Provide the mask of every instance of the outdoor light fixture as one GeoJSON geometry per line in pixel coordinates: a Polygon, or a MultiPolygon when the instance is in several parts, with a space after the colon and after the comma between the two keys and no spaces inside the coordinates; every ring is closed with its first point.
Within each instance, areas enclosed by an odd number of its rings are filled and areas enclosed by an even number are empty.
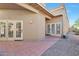
{"type": "Polygon", "coordinates": [[[34,22],[31,20],[30,23],[31,24],[34,22]]]}

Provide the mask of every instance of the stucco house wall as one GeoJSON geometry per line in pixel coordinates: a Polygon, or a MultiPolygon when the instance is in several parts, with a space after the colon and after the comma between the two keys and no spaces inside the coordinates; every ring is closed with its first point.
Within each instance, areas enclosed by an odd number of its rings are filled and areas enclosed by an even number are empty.
{"type": "Polygon", "coordinates": [[[51,10],[51,13],[56,16],[58,15],[62,15],[63,17],[62,18],[63,30],[63,34],[66,34],[69,30],[69,23],[66,10],[64,6],[59,6],[61,7],[51,10]]]}
{"type": "Polygon", "coordinates": [[[48,23],[51,23],[62,22],[62,18],[63,20],[62,16],[58,16],[60,17],[54,17],[53,19],[45,21],[48,23]]]}
{"type": "Polygon", "coordinates": [[[24,24],[25,31],[24,29],[25,32],[24,33],[24,38],[27,38],[28,40],[32,39],[30,40],[35,40],[44,38],[45,36],[45,18],[39,14],[31,14],[27,16],[26,20],[24,20],[25,24],[24,22],[25,26],[24,24]],[[29,22],[32,21],[32,23],[29,22]]]}
{"type": "Polygon", "coordinates": [[[64,8],[57,9],[59,10],[54,10],[54,12],[52,11],[51,13],[49,12],[39,5],[35,3],[31,4],[0,4],[0,20],[12,20],[13,21],[18,20],[22,20],[23,22],[23,39],[26,40],[40,40],[45,38],[45,32],[47,32],[46,24],[48,23],[52,23],[61,22],[61,24],[63,19],[63,32],[68,32],[68,25],[69,27],[68,23],[69,24],[67,19],[67,15],[66,15],[64,10],[62,9],[64,8]],[[61,14],[62,14],[62,16],[57,16],[61,14]],[[47,17],[49,20],[46,20],[47,17]]]}
{"type": "Polygon", "coordinates": [[[23,39],[26,40],[36,40],[41,39],[45,37],[45,19],[42,15],[41,17],[41,14],[34,13],[30,11],[26,10],[18,10],[4,9],[0,9],[0,20],[13,20],[11,21],[18,20],[23,20],[23,39]],[[33,23],[30,23],[31,22],[33,23]],[[41,25],[41,26],[40,27],[40,25],[41,25]]]}

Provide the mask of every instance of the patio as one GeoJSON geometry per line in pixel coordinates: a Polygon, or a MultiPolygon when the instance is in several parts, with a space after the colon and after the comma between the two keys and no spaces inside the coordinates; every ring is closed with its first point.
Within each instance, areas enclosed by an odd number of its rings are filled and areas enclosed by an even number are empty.
{"type": "Polygon", "coordinates": [[[25,41],[27,40],[21,41],[0,41],[0,55],[5,56],[39,56],[44,52],[50,47],[54,44],[59,40],[59,37],[55,37],[49,36],[51,37],[47,36],[46,36],[45,40],[35,41],[25,41]]]}

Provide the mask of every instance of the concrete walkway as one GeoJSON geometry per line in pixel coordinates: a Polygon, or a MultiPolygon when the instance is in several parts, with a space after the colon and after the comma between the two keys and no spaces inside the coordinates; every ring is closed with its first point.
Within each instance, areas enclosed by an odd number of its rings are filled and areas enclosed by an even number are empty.
{"type": "Polygon", "coordinates": [[[45,36],[47,37],[43,40],[35,41],[26,41],[28,40],[20,41],[0,41],[0,56],[38,56],[45,52],[46,50],[59,40],[59,38],[55,37],[45,36]]]}
{"type": "Polygon", "coordinates": [[[69,34],[68,33],[68,38],[66,39],[62,39],[58,41],[47,50],[41,55],[43,56],[79,56],[79,37],[75,35],[69,34]]]}

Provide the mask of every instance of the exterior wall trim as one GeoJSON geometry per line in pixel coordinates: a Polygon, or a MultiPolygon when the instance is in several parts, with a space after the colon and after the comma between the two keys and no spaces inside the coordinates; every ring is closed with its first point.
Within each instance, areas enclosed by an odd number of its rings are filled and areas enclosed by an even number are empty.
{"type": "Polygon", "coordinates": [[[22,3],[18,3],[16,4],[26,9],[28,9],[33,12],[38,13],[38,11],[32,7],[26,4],[22,3]]]}

